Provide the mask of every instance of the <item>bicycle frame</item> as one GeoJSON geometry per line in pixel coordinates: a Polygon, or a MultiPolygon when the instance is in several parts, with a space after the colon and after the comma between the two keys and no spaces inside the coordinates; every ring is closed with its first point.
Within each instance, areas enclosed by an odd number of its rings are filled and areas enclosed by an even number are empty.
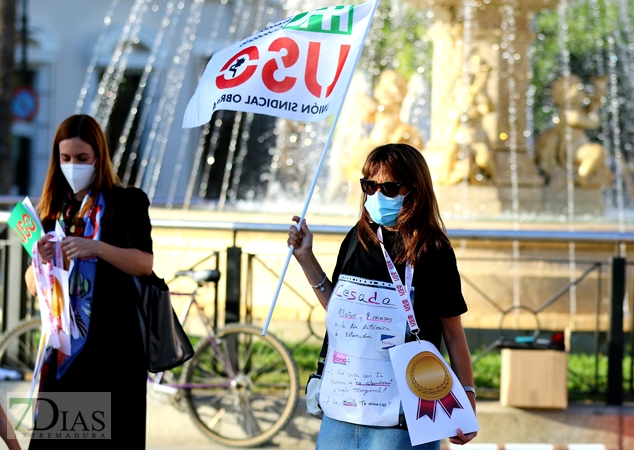
{"type": "MultiPolygon", "coordinates": [[[[204,312],[196,300],[198,286],[192,293],[177,292],[170,292],[170,296],[188,296],[189,300],[183,308],[179,317],[179,322],[184,326],[193,305],[196,309],[197,315],[203,324],[207,333],[207,337],[215,351],[221,363],[231,377],[235,376],[237,371],[229,355],[222,354],[217,345],[216,337],[216,333],[211,321],[204,312]]],[[[219,388],[228,387],[228,383],[216,384],[166,383],[161,385],[161,381],[165,372],[159,372],[155,374],[148,373],[148,381],[152,383],[154,389],[168,393],[174,394],[180,389],[207,388],[219,388]]]]}

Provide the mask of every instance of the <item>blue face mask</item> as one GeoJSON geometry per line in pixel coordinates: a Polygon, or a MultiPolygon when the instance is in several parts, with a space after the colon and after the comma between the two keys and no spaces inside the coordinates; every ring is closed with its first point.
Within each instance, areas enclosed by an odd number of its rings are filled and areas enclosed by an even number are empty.
{"type": "Polygon", "coordinates": [[[364,205],[365,208],[374,222],[380,225],[387,226],[393,226],[396,224],[398,215],[403,206],[404,195],[398,195],[395,197],[386,197],[382,192],[378,191],[373,195],[368,195],[364,205]]]}

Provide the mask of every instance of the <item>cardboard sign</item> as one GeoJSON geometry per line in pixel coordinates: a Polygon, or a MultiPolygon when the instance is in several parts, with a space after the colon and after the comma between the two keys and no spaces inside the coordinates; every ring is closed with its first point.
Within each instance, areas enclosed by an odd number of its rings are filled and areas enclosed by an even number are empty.
{"type": "Polygon", "coordinates": [[[43,229],[39,219],[28,197],[26,197],[23,201],[15,206],[7,222],[17,235],[20,241],[30,256],[32,256],[33,248],[35,244],[43,234],[43,229]]]}

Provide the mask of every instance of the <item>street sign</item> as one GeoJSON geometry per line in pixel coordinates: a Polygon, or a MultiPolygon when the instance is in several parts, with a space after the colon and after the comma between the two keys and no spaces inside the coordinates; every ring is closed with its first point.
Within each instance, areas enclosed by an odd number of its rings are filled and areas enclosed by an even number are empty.
{"type": "Polygon", "coordinates": [[[34,120],[38,111],[38,98],[36,92],[31,88],[27,86],[19,86],[13,91],[12,108],[12,113],[15,120],[26,122],[30,122],[34,120]]]}

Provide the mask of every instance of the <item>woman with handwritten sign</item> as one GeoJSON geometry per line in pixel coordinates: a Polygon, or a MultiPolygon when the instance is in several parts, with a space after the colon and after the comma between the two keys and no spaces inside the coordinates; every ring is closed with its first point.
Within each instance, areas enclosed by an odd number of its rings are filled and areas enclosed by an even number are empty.
{"type": "MultiPolygon", "coordinates": [[[[288,243],[326,312],[328,347],[319,396],[323,419],[317,442],[317,449],[401,450],[408,448],[434,450],[440,449],[440,439],[413,446],[407,427],[420,427],[419,423],[408,423],[403,412],[402,401],[404,393],[399,393],[389,349],[417,339],[430,342],[437,350],[444,339],[455,375],[466,392],[461,392],[471,415],[475,413],[475,394],[470,356],[460,316],[468,310],[463,297],[455,256],[440,216],[428,167],[421,153],[407,144],[388,144],[376,148],[369,154],[362,170],[363,206],[360,219],[347,235],[342,243],[333,275],[330,281],[313,253],[313,235],[304,220],[300,228],[290,226],[288,243]]],[[[451,390],[443,363],[426,358],[415,363],[412,386],[423,385],[425,391],[442,391],[446,398],[451,390]]],[[[434,427],[433,419],[441,414],[458,415],[466,408],[455,404],[451,399],[424,403],[434,408],[434,413],[418,417],[434,427]]],[[[472,440],[477,433],[453,427],[447,436],[452,444],[464,444],[472,440]]],[[[406,395],[418,395],[417,388],[406,395]]]]}
{"type": "Polygon", "coordinates": [[[32,433],[30,448],[51,448],[50,439],[57,439],[64,448],[114,448],[116,442],[135,449],[145,448],[146,420],[146,367],[137,312],[137,293],[132,276],[151,275],[153,264],[151,226],[148,212],[149,200],[144,192],[135,188],[123,188],[112,166],[104,133],[95,119],[86,115],[74,115],[62,121],[55,135],[50,163],[37,211],[46,234],[38,241],[32,264],[25,276],[29,290],[35,296],[49,278],[45,276],[51,266],[61,265],[70,275],[61,289],[68,291],[69,302],[68,311],[55,311],[55,316],[67,314],[69,326],[59,329],[59,342],[48,341],[40,371],[40,394],[64,393],[70,399],[74,393],[82,393],[91,406],[64,415],[62,424],[62,414],[43,423],[44,403],[40,402],[36,424],[41,428],[61,426],[70,433],[32,433]],[[98,399],[105,399],[103,404],[96,404],[98,399]]]}

